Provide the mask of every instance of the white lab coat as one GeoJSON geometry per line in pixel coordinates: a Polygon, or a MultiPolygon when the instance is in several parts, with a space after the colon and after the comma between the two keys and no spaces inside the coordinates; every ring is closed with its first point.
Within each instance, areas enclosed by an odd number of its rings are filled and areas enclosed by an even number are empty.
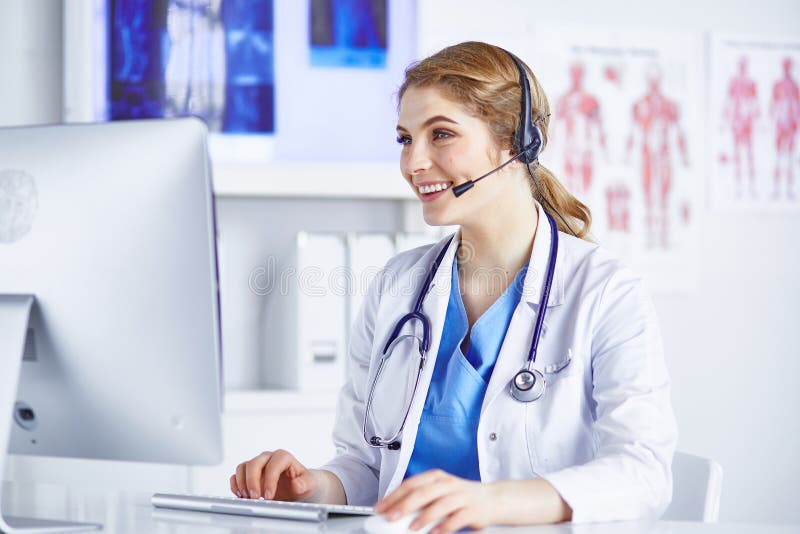
{"type": "MultiPolygon", "coordinates": [[[[549,256],[551,230],[539,205],[539,222],[521,299],[515,310],[487,388],[477,434],[479,467],[482,482],[544,477],[573,509],[573,522],[618,520],[654,517],[662,513],[672,497],[671,463],[676,443],[676,426],[669,398],[669,382],[655,310],[638,277],[600,247],[561,232],[549,302],[535,364],[546,376],[547,388],[543,398],[527,404],[514,399],[507,390],[508,382],[527,360],[549,256]],[[571,356],[571,362],[559,372],[554,372],[571,356]]],[[[399,317],[412,310],[424,277],[444,243],[420,247],[393,257],[373,283],[353,327],[349,350],[349,377],[339,396],[334,434],[337,456],[323,467],[340,478],[350,504],[371,505],[401,484],[409,462],[438,351],[450,293],[451,271],[460,235],[456,235],[441,263],[422,309],[431,321],[431,342],[428,359],[397,451],[371,448],[364,441],[362,431],[366,397],[383,348],[399,317]]],[[[396,400],[395,406],[405,405],[407,398],[400,386],[382,378],[377,397],[396,400]]],[[[398,414],[375,412],[373,420],[385,437],[399,428],[398,414]]],[[[412,367],[418,365],[418,354],[402,354],[412,367]]]]}

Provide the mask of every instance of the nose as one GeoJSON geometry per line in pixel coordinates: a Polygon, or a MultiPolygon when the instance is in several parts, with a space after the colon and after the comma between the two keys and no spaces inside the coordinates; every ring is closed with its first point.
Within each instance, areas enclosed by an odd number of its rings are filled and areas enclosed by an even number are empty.
{"type": "Polygon", "coordinates": [[[404,174],[412,176],[422,174],[431,168],[431,161],[428,148],[426,142],[414,142],[406,146],[401,157],[401,169],[404,174]]]}

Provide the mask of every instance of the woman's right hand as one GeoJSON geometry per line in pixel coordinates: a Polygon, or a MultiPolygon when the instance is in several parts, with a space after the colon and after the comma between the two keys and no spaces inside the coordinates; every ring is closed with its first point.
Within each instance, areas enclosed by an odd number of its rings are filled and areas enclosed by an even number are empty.
{"type": "Polygon", "coordinates": [[[319,482],[315,472],[308,469],[303,465],[289,452],[281,450],[263,452],[252,459],[237,466],[236,473],[230,477],[231,491],[239,497],[256,499],[262,497],[269,500],[290,501],[306,500],[312,497],[318,488],[319,482]]]}

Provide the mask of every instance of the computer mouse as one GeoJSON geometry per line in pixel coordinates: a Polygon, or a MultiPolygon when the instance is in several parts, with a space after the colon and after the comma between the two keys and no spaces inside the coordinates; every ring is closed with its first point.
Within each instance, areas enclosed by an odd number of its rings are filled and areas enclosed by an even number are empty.
{"type": "Polygon", "coordinates": [[[410,530],[409,526],[413,520],[417,517],[418,513],[415,512],[407,515],[395,521],[389,521],[384,515],[378,514],[371,516],[364,521],[363,528],[367,534],[403,534],[408,533],[425,534],[429,532],[439,521],[431,523],[415,531],[410,530]]]}

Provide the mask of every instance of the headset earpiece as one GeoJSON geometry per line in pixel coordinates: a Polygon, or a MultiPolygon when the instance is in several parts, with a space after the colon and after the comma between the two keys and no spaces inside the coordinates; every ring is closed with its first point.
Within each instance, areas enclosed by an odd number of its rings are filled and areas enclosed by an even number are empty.
{"type": "Polygon", "coordinates": [[[521,109],[519,125],[515,134],[513,145],[514,154],[521,154],[519,160],[527,164],[536,161],[541,150],[542,140],[542,134],[540,128],[532,121],[531,104],[531,94],[529,82],[524,68],[520,60],[513,54],[506,51],[515,63],[519,73],[519,81],[521,89],[521,109]]]}

